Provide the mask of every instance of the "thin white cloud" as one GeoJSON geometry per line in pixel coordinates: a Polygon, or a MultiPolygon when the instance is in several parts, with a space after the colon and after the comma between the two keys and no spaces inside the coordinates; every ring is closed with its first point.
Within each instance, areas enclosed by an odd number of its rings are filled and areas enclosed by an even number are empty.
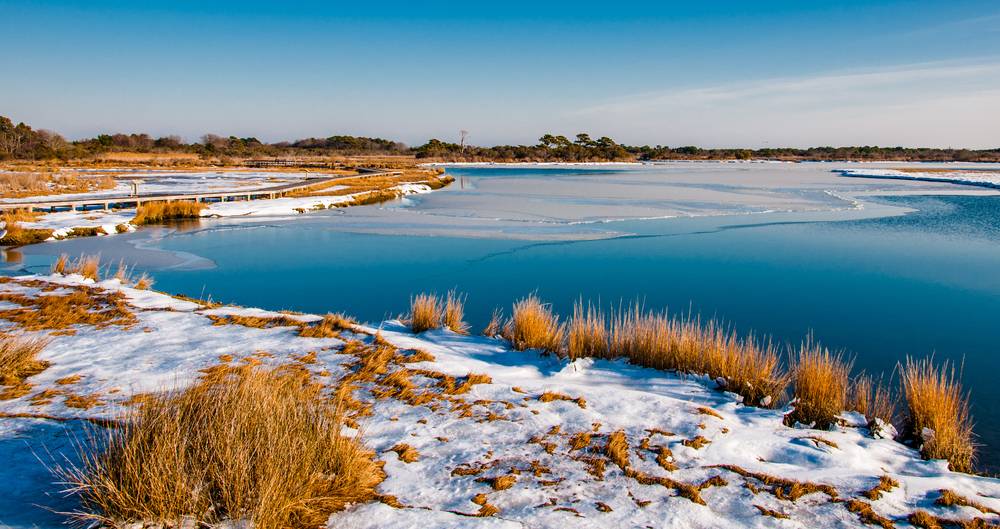
{"type": "Polygon", "coordinates": [[[826,73],[810,76],[776,78],[631,95],[570,112],[564,116],[568,121],[595,129],[606,128],[624,135],[669,143],[700,143],[704,145],[737,145],[758,146],[763,144],[808,145],[837,143],[854,144],[858,143],[990,146],[1000,143],[1000,59],[972,62],[941,62],[897,66],[874,70],[826,73]]]}

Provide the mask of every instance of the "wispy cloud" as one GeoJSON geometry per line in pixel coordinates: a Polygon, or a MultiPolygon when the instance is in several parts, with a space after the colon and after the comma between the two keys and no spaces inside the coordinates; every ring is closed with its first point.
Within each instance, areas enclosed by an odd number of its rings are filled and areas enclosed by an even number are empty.
{"type": "MultiPolygon", "coordinates": [[[[609,112],[621,112],[639,109],[647,111],[655,107],[679,104],[688,106],[726,104],[736,101],[741,102],[768,100],[781,105],[794,101],[842,100],[847,93],[866,93],[874,96],[876,91],[903,88],[905,92],[919,91],[921,83],[924,87],[937,86],[943,81],[953,82],[956,87],[975,85],[990,89],[1000,85],[994,82],[1000,75],[1000,59],[994,61],[973,63],[940,62],[901,66],[886,69],[822,74],[802,77],[787,77],[663,91],[632,95],[579,110],[575,113],[582,115],[609,112]]],[[[892,93],[883,91],[881,98],[892,93]]]]}
{"type": "Polygon", "coordinates": [[[685,143],[708,145],[756,145],[769,144],[806,145],[834,143],[859,143],[987,146],[1000,142],[1000,59],[992,58],[986,60],[925,63],[895,66],[874,70],[830,72],[808,76],[773,78],[697,87],[688,87],[624,96],[570,112],[565,118],[580,127],[600,128],[621,135],[674,144],[685,143]]]}

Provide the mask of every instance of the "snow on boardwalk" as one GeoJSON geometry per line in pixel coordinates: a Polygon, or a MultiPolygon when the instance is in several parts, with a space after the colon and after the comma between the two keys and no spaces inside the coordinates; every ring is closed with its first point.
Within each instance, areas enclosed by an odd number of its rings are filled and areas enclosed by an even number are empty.
{"type": "MultiPolygon", "coordinates": [[[[113,418],[133,394],[171,388],[194,381],[202,369],[225,362],[301,363],[328,385],[349,374],[378,334],[398,350],[382,374],[358,384],[354,396],[368,409],[353,416],[364,440],[384,463],[387,477],[378,490],[384,501],[353,506],[330,517],[330,528],[479,527],[673,527],[680,528],[775,527],[825,528],[867,526],[847,507],[859,499],[899,527],[908,527],[905,517],[919,508],[947,518],[998,518],[969,507],[936,507],[940,489],[949,489],[994,510],[1000,510],[1000,481],[950,472],[943,461],[922,461],[916,451],[892,440],[872,438],[859,417],[845,413],[845,424],[829,432],[783,427],[781,411],[742,406],[735,395],[718,391],[705,377],[685,377],[610,361],[579,360],[571,363],[529,352],[513,352],[500,340],[433,331],[414,336],[397,320],[341,332],[339,338],[307,338],[298,333],[320,317],[232,307],[210,307],[158,293],[124,287],[116,279],[99,283],[91,295],[120,292],[130,313],[99,328],[81,324],[57,334],[41,355],[51,366],[29,379],[31,392],[0,403],[3,415],[30,414],[58,417],[113,418]],[[226,322],[229,315],[273,319],[275,325],[260,329],[226,322]],[[899,483],[875,500],[863,496],[886,475],[899,483]],[[70,407],[73,396],[92,401],[90,407],[70,407]],[[36,397],[46,390],[59,391],[45,400],[36,397]],[[413,387],[403,392],[399,379],[408,379],[413,387]],[[624,452],[607,449],[613,439],[624,452]]],[[[80,429],[41,419],[0,418],[0,527],[56,527],[60,517],[31,504],[71,509],[35,454],[73,455],[66,434],[80,429]]],[[[49,276],[0,281],[1,312],[15,307],[18,299],[67,294],[92,283],[77,276],[49,276]]]]}

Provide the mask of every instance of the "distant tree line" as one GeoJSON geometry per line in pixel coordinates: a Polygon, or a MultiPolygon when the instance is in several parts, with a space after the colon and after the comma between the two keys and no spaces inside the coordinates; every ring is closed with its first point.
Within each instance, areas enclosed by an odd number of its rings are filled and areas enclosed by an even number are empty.
{"type": "Polygon", "coordinates": [[[602,137],[594,141],[587,133],[576,134],[576,139],[572,141],[561,135],[546,134],[540,138],[538,145],[528,146],[513,146],[507,145],[488,147],[464,146],[433,139],[413,150],[417,158],[429,158],[448,161],[536,161],[540,162],[551,161],[575,162],[612,161],[630,161],[636,158],[634,154],[608,137],[602,137]]]}
{"type": "Polygon", "coordinates": [[[411,148],[401,142],[386,139],[343,135],[269,143],[262,142],[256,138],[205,134],[198,142],[187,143],[179,136],[153,137],[147,134],[102,134],[92,138],[70,141],[51,131],[35,129],[23,123],[14,124],[9,118],[0,116],[0,160],[83,159],[110,152],[171,153],[192,153],[206,158],[221,157],[245,158],[266,157],[353,155],[413,155],[418,158],[449,161],[538,162],[554,161],[561,162],[633,161],[693,159],[701,160],[863,160],[1000,162],[1000,148],[983,150],[863,146],[859,147],[838,147],[739,149],[704,149],[694,146],[669,147],[663,146],[630,146],[619,144],[607,136],[594,139],[587,133],[577,134],[573,140],[561,135],[545,134],[533,145],[501,145],[486,147],[465,145],[433,139],[422,145],[411,148]]]}

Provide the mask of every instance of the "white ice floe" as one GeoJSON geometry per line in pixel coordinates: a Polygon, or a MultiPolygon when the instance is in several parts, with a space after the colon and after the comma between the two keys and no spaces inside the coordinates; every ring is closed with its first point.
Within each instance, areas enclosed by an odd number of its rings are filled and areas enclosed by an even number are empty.
{"type": "MultiPolygon", "coordinates": [[[[375,502],[353,506],[330,517],[329,528],[381,529],[482,527],[486,528],[647,527],[692,528],[794,527],[798,528],[867,527],[856,514],[821,491],[791,501],[769,491],[770,486],[719,465],[733,465],[750,472],[834,487],[838,500],[863,499],[879,514],[906,528],[905,516],[919,508],[950,519],[980,517],[995,523],[999,517],[970,508],[935,506],[940,489],[949,489],[991,509],[1000,510],[999,480],[951,472],[944,461],[923,461],[913,447],[872,435],[858,414],[844,414],[844,425],[825,432],[783,426],[784,409],[770,410],[744,406],[736,394],[721,392],[709,377],[674,374],[606,360],[564,361],[532,351],[513,351],[501,340],[436,330],[415,335],[396,320],[358,326],[344,337],[371,341],[374,332],[401,349],[421,349],[435,359],[406,365],[458,377],[474,373],[489,375],[491,382],[478,384],[441,406],[413,405],[390,397],[375,399],[362,387],[355,396],[373,403],[372,414],[359,425],[365,442],[384,463],[387,476],[377,492],[396,497],[402,508],[375,502]],[[642,484],[609,460],[596,472],[594,460],[602,459],[609,434],[623,431],[629,444],[629,466],[642,473],[695,485],[709,483],[699,493],[705,504],[697,503],[660,484],[642,484]],[[887,474],[900,484],[873,501],[862,496],[887,474]],[[471,500],[481,493],[499,512],[488,518],[469,517],[481,507],[471,500]],[[417,460],[406,464],[390,448],[404,442],[420,453],[417,460]],[[495,491],[488,479],[513,474],[512,487],[495,491]],[[576,400],[541,400],[543,392],[556,392],[576,400]],[[658,454],[678,468],[669,471],[656,462],[658,454]],[[764,516],[761,509],[786,515],[787,520],[764,516]],[[576,450],[569,443],[592,436],[576,450]],[[699,435],[706,445],[688,446],[699,435]],[[482,467],[478,473],[453,471],[482,467]]],[[[28,380],[35,388],[27,396],[0,402],[0,412],[73,417],[113,417],[132,393],[183,386],[225,354],[241,358],[260,352],[261,361],[279,363],[314,351],[317,369],[333,380],[345,373],[353,357],[340,352],[341,339],[299,337],[297,327],[250,328],[237,325],[214,325],[210,316],[237,315],[315,321],[320,317],[234,307],[210,307],[154,292],[131,289],[112,279],[96,287],[124,292],[138,322],[130,327],[76,325],[74,335],[55,335],[40,356],[52,365],[28,380]],[[96,394],[102,403],[88,410],[67,407],[60,394],[44,405],[32,405],[31,396],[52,387],[81,395],[96,394]],[[57,386],[56,379],[81,376],[76,384],[57,386]]],[[[0,526],[56,528],[60,518],[30,505],[50,505],[59,489],[43,466],[52,457],[74,457],[64,429],[41,419],[2,418],[0,426],[0,526]]],[[[41,295],[46,289],[17,280],[0,283],[0,294],[41,295]]],[[[33,277],[63,290],[81,284],[79,276],[33,277]]],[[[435,380],[412,374],[413,382],[430,388],[435,380]]]]}
{"type": "Polygon", "coordinates": [[[956,170],[922,172],[918,170],[910,171],[904,171],[889,169],[880,169],[867,168],[863,169],[844,169],[834,171],[846,177],[907,180],[948,183],[1000,189],[1000,169],[984,170],[954,169],[956,170]]]}

